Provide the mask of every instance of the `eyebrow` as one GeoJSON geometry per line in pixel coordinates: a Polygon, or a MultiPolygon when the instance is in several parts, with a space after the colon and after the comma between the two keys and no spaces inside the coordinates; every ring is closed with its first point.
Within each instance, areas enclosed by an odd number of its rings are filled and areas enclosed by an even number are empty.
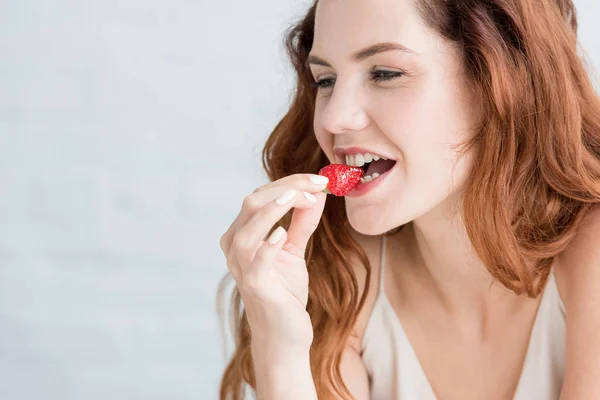
{"type": "MultiPolygon", "coordinates": [[[[394,50],[412,54],[418,54],[410,49],[398,43],[394,42],[384,42],[382,43],[376,43],[356,52],[351,58],[355,62],[360,62],[376,54],[380,53],[394,50]]],[[[307,64],[322,65],[322,66],[331,67],[331,66],[328,62],[317,56],[313,55],[309,55],[307,59],[307,64]]]]}

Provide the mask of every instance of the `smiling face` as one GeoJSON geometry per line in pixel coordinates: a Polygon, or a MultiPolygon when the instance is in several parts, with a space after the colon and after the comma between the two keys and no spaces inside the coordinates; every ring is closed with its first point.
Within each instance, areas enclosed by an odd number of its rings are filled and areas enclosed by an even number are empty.
{"type": "Polygon", "coordinates": [[[369,235],[380,234],[413,220],[435,209],[445,210],[459,192],[470,171],[472,158],[468,155],[459,159],[457,150],[451,148],[469,136],[476,121],[474,102],[463,74],[458,50],[443,41],[441,37],[424,25],[412,0],[320,0],[316,12],[314,41],[309,60],[313,77],[319,86],[315,106],[314,129],[318,142],[332,163],[358,162],[345,157],[345,149],[355,147],[350,153],[373,153],[397,161],[377,168],[385,170],[393,163],[392,169],[361,189],[360,184],[352,195],[345,198],[349,222],[356,231],[369,235]],[[382,43],[388,44],[376,46],[359,54],[363,49],[382,43]]]}

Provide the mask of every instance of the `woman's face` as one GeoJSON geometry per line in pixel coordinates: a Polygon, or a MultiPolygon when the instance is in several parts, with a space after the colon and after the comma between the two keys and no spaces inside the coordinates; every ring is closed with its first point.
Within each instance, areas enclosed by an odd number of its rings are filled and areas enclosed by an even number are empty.
{"type": "MultiPolygon", "coordinates": [[[[334,152],[352,147],[360,147],[359,153],[369,152],[397,160],[390,171],[373,180],[372,188],[358,196],[353,193],[345,198],[349,222],[356,231],[368,235],[380,234],[413,220],[442,204],[450,205],[452,195],[457,195],[471,168],[470,154],[457,161],[457,150],[450,148],[468,137],[475,122],[475,104],[464,79],[458,51],[442,41],[441,37],[425,27],[412,0],[320,0],[316,14],[314,43],[310,53],[309,63],[315,82],[321,81],[316,100],[314,128],[318,141],[332,163],[346,163],[345,156],[334,152]],[[396,43],[408,49],[366,53],[359,59],[353,58],[357,52],[377,43],[396,43]]],[[[382,172],[388,167],[380,165],[382,172]]]]}

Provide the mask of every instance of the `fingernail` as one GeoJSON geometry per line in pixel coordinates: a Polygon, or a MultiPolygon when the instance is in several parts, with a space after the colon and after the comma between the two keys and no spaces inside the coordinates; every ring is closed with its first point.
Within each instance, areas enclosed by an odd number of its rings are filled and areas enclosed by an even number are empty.
{"type": "Polygon", "coordinates": [[[274,201],[279,205],[282,205],[287,203],[292,200],[295,196],[296,192],[297,191],[293,189],[289,189],[289,190],[285,192],[279,197],[274,201]]]}
{"type": "Polygon", "coordinates": [[[274,230],[268,239],[269,244],[273,245],[277,243],[281,239],[285,232],[285,229],[280,226],[274,230]]]}
{"type": "Polygon", "coordinates": [[[316,199],[312,194],[305,191],[303,191],[304,196],[312,203],[316,203],[317,200],[316,199]]]}
{"type": "Polygon", "coordinates": [[[310,175],[309,178],[313,184],[319,185],[326,184],[330,181],[329,180],[326,176],[318,175],[310,175]]]}

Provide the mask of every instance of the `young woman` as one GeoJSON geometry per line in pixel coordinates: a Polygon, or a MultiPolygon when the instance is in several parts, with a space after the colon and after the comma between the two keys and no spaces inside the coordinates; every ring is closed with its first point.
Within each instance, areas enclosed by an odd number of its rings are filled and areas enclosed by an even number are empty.
{"type": "Polygon", "coordinates": [[[600,399],[600,197],[600,102],[577,50],[577,20],[572,0],[319,0],[287,35],[287,46],[299,82],[290,110],[276,127],[264,148],[263,163],[272,181],[249,194],[220,243],[236,285],[232,301],[237,347],[221,379],[221,399],[241,399],[247,382],[260,399],[491,400],[600,399]],[[345,197],[327,196],[316,172],[330,162],[362,166],[373,180],[360,184],[345,197]]]}

